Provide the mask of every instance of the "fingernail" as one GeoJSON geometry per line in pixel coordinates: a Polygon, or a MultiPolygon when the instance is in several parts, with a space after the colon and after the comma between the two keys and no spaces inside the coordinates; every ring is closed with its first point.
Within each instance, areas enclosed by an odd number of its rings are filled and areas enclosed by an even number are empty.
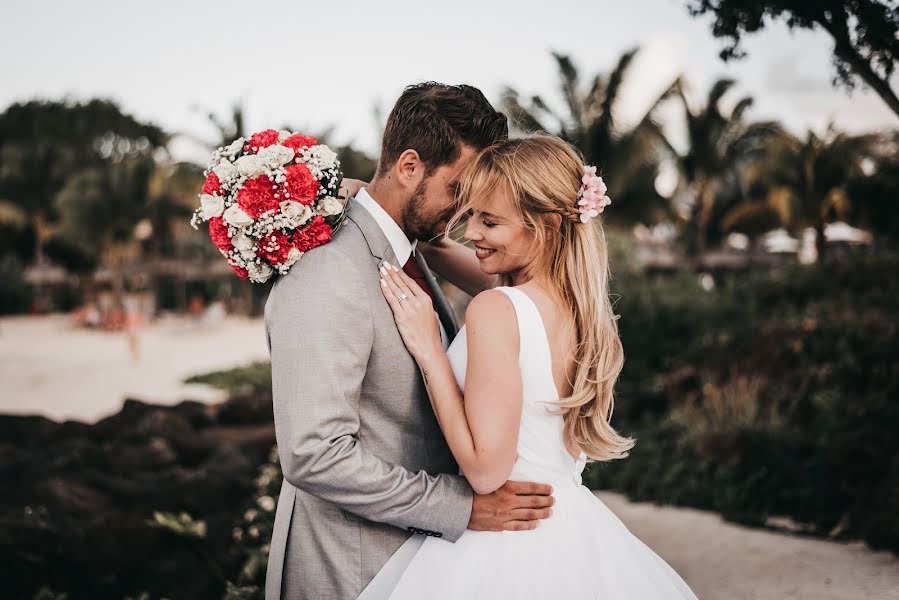
{"type": "Polygon", "coordinates": [[[386,287],[387,285],[386,281],[384,279],[380,279],[380,283],[382,287],[386,287]]]}
{"type": "Polygon", "coordinates": [[[379,270],[382,276],[387,274],[387,269],[383,266],[381,266],[379,270]]]}

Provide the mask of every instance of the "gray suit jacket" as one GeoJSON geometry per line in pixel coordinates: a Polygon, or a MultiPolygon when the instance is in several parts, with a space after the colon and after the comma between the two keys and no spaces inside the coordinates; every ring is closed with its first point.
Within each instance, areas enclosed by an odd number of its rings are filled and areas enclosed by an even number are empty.
{"type": "MultiPolygon", "coordinates": [[[[270,548],[266,585],[266,600],[354,599],[410,534],[434,535],[455,542],[468,525],[473,493],[467,482],[456,474],[458,470],[433,413],[416,362],[406,350],[389,307],[380,291],[378,267],[382,259],[398,264],[388,240],[370,214],[353,201],[348,219],[329,244],[308,252],[273,287],[264,311],[272,365],[274,416],[280,461],[284,475],[270,548]]],[[[452,313],[418,252],[416,258],[431,281],[440,318],[451,338],[457,331],[452,313]]]]}

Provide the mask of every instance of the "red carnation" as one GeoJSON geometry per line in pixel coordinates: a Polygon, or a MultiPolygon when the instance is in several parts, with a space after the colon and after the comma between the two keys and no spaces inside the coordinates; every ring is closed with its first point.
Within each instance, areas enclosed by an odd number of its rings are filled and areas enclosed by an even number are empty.
{"type": "Polygon", "coordinates": [[[290,240],[286,234],[276,230],[261,238],[258,243],[259,249],[256,255],[266,260],[273,265],[284,263],[292,246],[290,240]]]}
{"type": "Polygon", "coordinates": [[[263,131],[253,134],[248,141],[248,145],[253,152],[258,152],[259,149],[273,145],[278,142],[279,132],[273,129],[268,129],[263,131]]]}
{"type": "Polygon", "coordinates": [[[210,171],[209,175],[207,177],[201,190],[203,194],[216,195],[221,195],[221,183],[218,177],[215,173],[210,171]]]}
{"type": "Polygon", "coordinates": [[[229,264],[238,276],[245,280],[249,280],[249,276],[248,272],[245,268],[238,266],[240,265],[233,264],[229,262],[229,264]]]}
{"type": "Polygon", "coordinates": [[[290,195],[286,198],[307,205],[311,205],[317,196],[320,186],[320,182],[315,179],[305,164],[294,164],[284,168],[286,179],[284,186],[285,191],[290,195]]]}
{"type": "Polygon", "coordinates": [[[240,189],[237,194],[237,202],[241,209],[252,218],[256,219],[265,212],[279,208],[279,200],[274,197],[273,183],[269,177],[265,175],[261,175],[255,178],[247,180],[240,189]]]}
{"type": "Polygon", "coordinates": [[[293,149],[297,152],[304,147],[309,147],[317,145],[318,141],[313,136],[304,136],[300,134],[294,134],[287,138],[282,144],[293,149]]]}
{"type": "Polygon", "coordinates": [[[302,252],[304,252],[325,244],[330,241],[332,234],[332,227],[326,223],[323,217],[319,215],[313,218],[307,226],[295,232],[292,239],[293,245],[302,252]]]}
{"type": "Polygon", "coordinates": [[[228,227],[223,221],[222,217],[214,217],[209,220],[209,235],[214,244],[220,249],[226,251],[230,251],[232,248],[232,244],[231,239],[228,234],[228,227]]]}

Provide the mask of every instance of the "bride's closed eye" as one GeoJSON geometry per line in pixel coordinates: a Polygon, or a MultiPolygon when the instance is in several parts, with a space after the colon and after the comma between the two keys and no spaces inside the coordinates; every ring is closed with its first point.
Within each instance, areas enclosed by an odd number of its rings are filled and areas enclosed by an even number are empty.
{"type": "MultiPolygon", "coordinates": [[[[492,228],[499,224],[495,222],[486,217],[482,216],[480,220],[485,227],[492,228]]],[[[466,218],[470,219],[474,218],[474,214],[473,210],[469,209],[466,213],[466,218]]]]}

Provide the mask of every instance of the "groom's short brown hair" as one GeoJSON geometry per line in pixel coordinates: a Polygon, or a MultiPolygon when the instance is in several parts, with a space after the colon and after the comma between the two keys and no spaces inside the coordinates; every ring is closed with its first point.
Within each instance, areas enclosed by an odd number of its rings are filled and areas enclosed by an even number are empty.
{"type": "Polygon", "coordinates": [[[383,136],[378,170],[381,174],[394,165],[404,151],[408,149],[416,150],[424,163],[428,172],[457,160],[460,153],[460,144],[464,143],[480,150],[508,136],[508,126],[506,116],[495,110],[480,90],[470,85],[445,85],[433,81],[408,86],[397,101],[388,118],[383,136]]]}

